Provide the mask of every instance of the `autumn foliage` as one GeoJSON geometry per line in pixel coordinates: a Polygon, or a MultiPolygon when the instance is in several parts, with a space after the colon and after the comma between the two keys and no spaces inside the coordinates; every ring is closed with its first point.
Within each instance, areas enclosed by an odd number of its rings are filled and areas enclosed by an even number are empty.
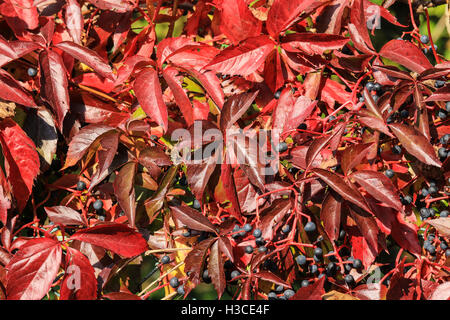
{"type": "MultiPolygon", "coordinates": [[[[210,1],[76,0],[61,1],[3,0],[0,4],[0,299],[189,299],[208,289],[214,297],[226,299],[318,299],[407,300],[450,299],[449,155],[450,129],[448,118],[450,94],[450,65],[433,41],[427,8],[421,14],[428,30],[425,41],[412,2],[384,1],[384,7],[367,0],[214,0],[210,1]],[[223,134],[225,146],[195,162],[179,161],[172,156],[178,142],[173,135],[180,129],[195,135],[199,124],[201,136],[210,129],[223,134]],[[267,132],[270,140],[263,144],[265,152],[278,160],[275,172],[268,174],[250,143],[239,143],[227,137],[227,132],[252,133],[247,142],[257,139],[256,134],[267,132]],[[387,25],[401,30],[401,38],[391,38],[381,46],[373,44],[374,35],[387,25]],[[400,21],[389,7],[399,5],[405,18],[400,21]]],[[[219,141],[208,139],[185,145],[192,154],[204,151],[219,141]]]]}

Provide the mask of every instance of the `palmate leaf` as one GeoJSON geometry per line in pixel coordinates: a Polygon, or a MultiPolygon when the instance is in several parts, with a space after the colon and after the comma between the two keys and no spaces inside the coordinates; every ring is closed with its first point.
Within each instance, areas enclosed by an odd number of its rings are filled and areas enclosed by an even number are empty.
{"type": "Polygon", "coordinates": [[[148,249],[147,243],[140,233],[137,232],[133,229],[123,224],[111,223],[102,224],[78,231],[70,237],[71,240],[77,240],[89,243],[101,247],[128,258],[140,255],[148,249]]]}
{"type": "Polygon", "coordinates": [[[47,294],[59,270],[62,254],[61,244],[55,240],[47,238],[37,238],[29,240],[19,248],[19,251],[15,254],[6,267],[8,271],[6,289],[8,300],[40,300],[47,294]]]}

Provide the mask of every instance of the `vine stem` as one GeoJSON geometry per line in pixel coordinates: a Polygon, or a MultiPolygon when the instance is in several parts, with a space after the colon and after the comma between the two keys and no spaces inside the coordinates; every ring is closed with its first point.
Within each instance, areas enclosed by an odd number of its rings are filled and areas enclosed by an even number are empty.
{"type": "Polygon", "coordinates": [[[183,265],[184,265],[184,261],[182,261],[179,263],[174,267],[163,274],[157,279],[155,280],[151,283],[138,294],[138,296],[142,296],[146,291],[154,285],[159,282],[165,277],[169,274],[177,269],[183,265]]]}
{"type": "Polygon", "coordinates": [[[428,10],[428,8],[425,8],[426,17],[427,25],[427,29],[431,45],[431,48],[433,52],[433,54],[435,58],[437,63],[441,63],[442,62],[438,55],[437,54],[432,37],[431,32],[430,24],[430,20],[428,10]]]}

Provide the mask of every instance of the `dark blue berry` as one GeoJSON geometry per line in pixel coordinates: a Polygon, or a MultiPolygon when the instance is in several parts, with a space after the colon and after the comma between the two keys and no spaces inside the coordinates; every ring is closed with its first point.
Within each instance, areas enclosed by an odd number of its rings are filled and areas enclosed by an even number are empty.
{"type": "Polygon", "coordinates": [[[233,279],[239,276],[240,276],[240,272],[236,270],[235,270],[231,272],[231,278],[233,279]]]}
{"type": "Polygon", "coordinates": [[[284,298],[285,296],[288,300],[289,299],[295,295],[295,292],[293,290],[289,289],[288,289],[284,291],[284,298]]]}
{"type": "Polygon", "coordinates": [[[438,149],[438,156],[441,158],[446,158],[448,153],[448,151],[446,150],[447,149],[442,147],[438,149]]]}
{"type": "Polygon", "coordinates": [[[284,225],[281,230],[283,234],[284,233],[285,234],[289,233],[290,229],[290,225],[284,225]]]}
{"type": "Polygon", "coordinates": [[[300,255],[295,258],[295,259],[298,264],[302,266],[306,264],[307,263],[307,259],[304,255],[300,255]]]}
{"type": "Polygon", "coordinates": [[[37,74],[37,69],[33,68],[28,68],[27,72],[30,77],[35,77],[37,74]]]}
{"type": "Polygon", "coordinates": [[[449,213],[449,211],[445,210],[444,210],[440,212],[440,217],[448,217],[449,213]]]}
{"type": "Polygon", "coordinates": [[[82,191],[86,189],[86,183],[83,181],[78,181],[76,188],[78,191],[82,191]]]}
{"type": "Polygon", "coordinates": [[[183,232],[182,236],[185,237],[190,237],[191,235],[191,233],[188,229],[187,231],[183,232]]]}
{"type": "Polygon", "coordinates": [[[433,186],[430,186],[428,189],[429,194],[431,195],[437,193],[438,189],[437,191],[437,187],[433,186]]]}
{"type": "Polygon", "coordinates": [[[299,125],[298,128],[298,129],[302,130],[306,130],[307,128],[307,127],[306,123],[303,123],[299,125]]]}
{"type": "Polygon", "coordinates": [[[268,298],[268,300],[276,300],[277,298],[277,294],[275,292],[271,291],[270,291],[267,296],[268,298]]]}
{"type": "Polygon", "coordinates": [[[382,87],[381,84],[377,83],[375,83],[373,87],[374,90],[378,92],[381,91],[382,87]]]}
{"type": "Polygon", "coordinates": [[[310,265],[309,268],[309,272],[312,274],[316,274],[318,272],[318,268],[317,265],[313,264],[314,265],[310,265]]]}
{"type": "Polygon", "coordinates": [[[354,279],[352,275],[349,274],[345,276],[344,280],[348,285],[349,283],[349,285],[354,283],[354,279]]]}
{"type": "Polygon", "coordinates": [[[450,249],[447,249],[445,252],[445,254],[446,258],[450,257],[450,249]]]}
{"type": "Polygon", "coordinates": [[[314,255],[318,257],[321,257],[323,254],[323,250],[320,248],[318,247],[314,249],[314,255]]]}
{"type": "Polygon", "coordinates": [[[428,44],[429,42],[429,37],[426,35],[421,35],[420,40],[423,44],[428,44]]]}
{"type": "Polygon", "coordinates": [[[284,288],[282,285],[277,285],[275,288],[275,292],[278,293],[279,293],[283,292],[284,288]]]}
{"type": "Polygon", "coordinates": [[[450,112],[450,101],[446,102],[446,111],[449,112],[450,112]]]}
{"type": "Polygon", "coordinates": [[[284,142],[281,142],[277,145],[276,150],[279,153],[285,152],[288,148],[288,147],[287,143],[283,141],[284,142]]]}
{"type": "Polygon", "coordinates": [[[256,228],[253,232],[253,236],[256,238],[257,238],[261,237],[262,233],[262,232],[261,230],[257,228],[257,230],[256,228]]]}
{"type": "Polygon", "coordinates": [[[249,232],[252,230],[252,226],[249,224],[245,224],[243,227],[244,231],[249,232]]]}
{"type": "Polygon", "coordinates": [[[356,269],[360,269],[362,266],[362,261],[359,259],[355,259],[353,262],[353,267],[356,269]]]}
{"type": "Polygon", "coordinates": [[[392,169],[388,169],[385,171],[385,175],[389,178],[395,177],[394,176],[394,171],[392,169]]]}
{"type": "Polygon", "coordinates": [[[179,285],[179,281],[177,277],[174,277],[170,279],[169,283],[172,288],[177,288],[179,285]]]}
{"type": "Polygon", "coordinates": [[[310,221],[308,222],[307,222],[304,228],[305,231],[308,232],[312,232],[316,230],[316,226],[314,222],[310,221]]]}
{"type": "Polygon", "coordinates": [[[303,280],[301,283],[301,287],[306,287],[310,284],[308,280],[303,280]]]}
{"type": "Polygon", "coordinates": [[[365,86],[368,91],[370,91],[374,90],[374,83],[372,82],[367,82],[365,86]]]}
{"type": "Polygon", "coordinates": [[[444,86],[445,85],[445,81],[441,80],[436,80],[434,85],[436,89],[437,88],[440,88],[444,86]]]}
{"type": "Polygon", "coordinates": [[[205,269],[202,274],[202,278],[204,282],[208,284],[211,283],[211,276],[210,278],[209,273],[207,269],[205,269]]]}
{"type": "Polygon", "coordinates": [[[185,292],[184,287],[185,286],[181,285],[177,288],[177,293],[181,295],[185,295],[185,292]]]}
{"type": "Polygon", "coordinates": [[[98,199],[99,200],[96,200],[93,204],[93,208],[98,211],[102,209],[103,207],[103,203],[102,201],[98,199]]]}
{"type": "Polygon", "coordinates": [[[253,247],[249,245],[250,246],[246,246],[245,248],[245,252],[248,254],[254,253],[253,252],[253,247]]]}
{"type": "Polygon", "coordinates": [[[192,206],[193,208],[198,210],[199,208],[200,210],[201,206],[200,202],[196,199],[194,199],[192,206]]]}
{"type": "Polygon", "coordinates": [[[393,145],[392,152],[395,154],[400,154],[402,153],[402,149],[399,145],[395,145],[394,147],[393,145]]]}
{"type": "Polygon", "coordinates": [[[400,116],[405,119],[409,117],[409,113],[408,110],[401,110],[400,112],[400,116]]]}
{"type": "Polygon", "coordinates": [[[258,251],[261,253],[263,253],[267,252],[267,247],[263,246],[259,246],[261,247],[258,247],[258,251]]]}
{"type": "Polygon", "coordinates": [[[409,195],[405,195],[407,196],[403,197],[402,202],[402,204],[407,205],[411,204],[413,200],[411,196],[409,195]]]}
{"type": "Polygon", "coordinates": [[[262,246],[266,243],[264,239],[261,237],[257,238],[255,240],[256,245],[261,246],[262,246]]]}
{"type": "Polygon", "coordinates": [[[281,88],[280,90],[276,91],[274,95],[275,100],[276,99],[279,99],[281,94],[281,90],[282,92],[281,88]]]}
{"type": "Polygon", "coordinates": [[[170,262],[170,257],[166,255],[162,257],[161,260],[161,264],[166,264],[170,262]]]}
{"type": "Polygon", "coordinates": [[[420,211],[420,213],[421,217],[425,219],[429,217],[430,215],[430,213],[428,209],[424,207],[425,208],[421,208],[420,211]]]}
{"type": "Polygon", "coordinates": [[[434,245],[429,245],[424,249],[426,250],[432,255],[434,255],[436,253],[436,249],[434,245]]]}

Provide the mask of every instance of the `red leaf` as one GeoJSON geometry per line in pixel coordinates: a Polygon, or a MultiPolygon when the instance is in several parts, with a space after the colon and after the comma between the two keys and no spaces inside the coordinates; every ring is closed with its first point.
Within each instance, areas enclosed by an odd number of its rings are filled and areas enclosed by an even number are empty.
{"type": "Polygon", "coordinates": [[[402,124],[390,124],[389,127],[391,129],[402,145],[410,154],[414,156],[419,160],[426,164],[435,166],[440,167],[441,163],[437,157],[434,149],[427,138],[413,127],[402,124]]]}
{"type": "Polygon", "coordinates": [[[415,224],[407,223],[403,218],[402,213],[398,212],[394,221],[393,220],[391,235],[394,240],[404,249],[407,250],[413,254],[417,255],[417,256],[421,254],[422,250],[421,246],[418,239],[418,228],[415,224]]]}
{"type": "Polygon", "coordinates": [[[262,191],[265,189],[265,168],[261,158],[259,156],[259,146],[256,140],[240,133],[230,134],[229,133],[227,143],[227,156],[232,159],[236,159],[236,160],[240,167],[245,172],[251,183],[262,191]]]}
{"type": "Polygon", "coordinates": [[[319,138],[314,140],[309,147],[306,154],[306,165],[308,169],[314,162],[317,156],[325,147],[330,141],[332,139],[339,133],[344,126],[342,125],[337,126],[331,135],[319,138]]]}
{"type": "Polygon", "coordinates": [[[350,39],[337,35],[330,34],[310,33],[296,33],[294,34],[288,34],[285,38],[284,36],[282,46],[286,51],[295,52],[302,51],[310,55],[318,54],[319,55],[323,54],[327,50],[332,50],[342,48],[350,39]]]}
{"type": "Polygon", "coordinates": [[[370,208],[366,204],[364,199],[360,193],[356,190],[348,185],[340,176],[336,174],[326,170],[318,168],[315,168],[311,170],[313,172],[346,200],[369,212],[371,212],[370,208]]]}
{"type": "Polygon", "coordinates": [[[85,242],[107,249],[124,257],[129,258],[139,255],[146,251],[148,247],[147,243],[140,233],[137,232],[126,225],[114,223],[110,223],[108,224],[103,224],[78,231],[73,235],[71,236],[70,240],[79,240],[85,242]]]}
{"type": "Polygon", "coordinates": [[[135,6],[135,5],[134,1],[120,0],[87,0],[94,5],[98,8],[104,10],[110,10],[119,13],[124,13],[128,11],[131,11],[135,6]]]}
{"type": "Polygon", "coordinates": [[[114,130],[113,128],[105,125],[97,124],[92,124],[82,128],[75,136],[74,136],[69,144],[69,148],[67,154],[66,160],[63,169],[74,165],[83,157],[86,152],[97,139],[101,136],[110,131],[114,130]]]}
{"type": "Polygon", "coordinates": [[[15,122],[9,118],[5,118],[0,124],[0,142],[5,160],[5,169],[8,181],[12,186],[13,191],[18,203],[19,211],[23,210],[31,193],[34,180],[39,173],[40,162],[39,157],[33,142],[15,122]]]}
{"type": "Polygon", "coordinates": [[[14,102],[25,106],[32,107],[36,107],[36,103],[34,102],[33,98],[22,86],[19,82],[12,77],[4,70],[0,70],[0,98],[5,100],[14,102]]]}
{"type": "Polygon", "coordinates": [[[291,90],[286,88],[282,91],[275,110],[273,114],[273,123],[272,127],[275,135],[278,134],[280,135],[295,129],[310,115],[317,104],[317,101],[313,101],[305,96],[294,97],[291,90]]]}
{"type": "Polygon", "coordinates": [[[285,288],[289,288],[292,286],[291,285],[281,279],[270,271],[261,271],[257,273],[256,272],[255,276],[260,279],[274,283],[274,284],[283,286],[285,288]]]}
{"type": "Polygon", "coordinates": [[[266,24],[267,30],[272,38],[277,39],[280,33],[288,28],[298,19],[300,15],[307,16],[321,6],[331,1],[328,0],[292,0],[288,1],[280,0],[275,0],[270,8],[267,18],[266,24]]]}
{"type": "Polygon", "coordinates": [[[222,1],[218,7],[220,14],[220,30],[236,45],[241,41],[250,37],[259,36],[262,28],[262,22],[254,17],[247,5],[246,1],[242,0],[228,0],[226,1],[222,1]]]}
{"type": "Polygon", "coordinates": [[[272,40],[265,35],[260,36],[247,39],[238,46],[231,46],[220,52],[209,64],[204,67],[204,69],[213,70],[218,73],[234,75],[239,75],[246,76],[254,72],[263,64],[265,59],[274,48],[274,44],[272,40]]]}
{"type": "Polygon", "coordinates": [[[221,168],[221,178],[222,185],[225,191],[226,198],[230,201],[232,206],[231,211],[232,214],[237,220],[242,221],[242,216],[239,201],[236,190],[235,182],[233,176],[232,169],[231,165],[226,163],[222,163],[221,168]]]}
{"type": "Polygon", "coordinates": [[[322,300],[322,297],[325,293],[324,287],[325,277],[322,277],[316,281],[312,284],[305,287],[301,287],[296,293],[294,296],[289,299],[290,300],[322,300]]]}
{"type": "Polygon", "coordinates": [[[171,206],[170,208],[173,216],[178,220],[191,229],[209,232],[216,233],[214,225],[210,222],[208,218],[203,215],[198,211],[187,206],[171,206]]]}
{"type": "Polygon", "coordinates": [[[8,19],[10,19],[10,23],[18,24],[20,27],[23,23],[26,29],[33,30],[39,26],[39,15],[35,4],[33,0],[5,0],[4,9],[3,7],[2,14],[8,19]]]}
{"type": "Polygon", "coordinates": [[[142,108],[149,117],[159,125],[162,126],[164,131],[167,131],[168,125],[168,118],[167,107],[164,102],[157,72],[150,68],[146,68],[139,73],[135,81],[134,86],[135,94],[142,108]]]}
{"type": "Polygon", "coordinates": [[[125,165],[121,168],[114,181],[113,186],[116,197],[121,208],[124,212],[128,218],[128,222],[132,228],[135,226],[136,207],[135,200],[134,181],[137,168],[137,164],[134,162],[130,162],[125,165]]]}
{"type": "Polygon", "coordinates": [[[68,0],[66,6],[65,21],[67,28],[67,30],[75,43],[80,44],[81,42],[81,38],[84,26],[84,21],[80,6],[77,0],[68,0]]]}
{"type": "Polygon", "coordinates": [[[97,296],[97,280],[95,276],[94,270],[86,256],[79,251],[68,246],[66,256],[66,263],[65,276],[61,284],[60,295],[60,300],[95,300],[97,296]]]}
{"type": "Polygon", "coordinates": [[[211,245],[211,250],[209,255],[208,272],[212,280],[214,286],[218,294],[218,299],[220,299],[226,287],[226,281],[224,271],[224,264],[223,260],[222,255],[219,249],[219,244],[217,240],[211,245]]]}
{"type": "Polygon", "coordinates": [[[379,54],[384,57],[390,60],[398,63],[415,72],[420,73],[428,69],[432,68],[432,65],[420,49],[415,45],[408,41],[398,40],[391,40],[381,48],[379,54]]]}
{"type": "Polygon", "coordinates": [[[320,212],[320,218],[323,223],[325,231],[330,239],[331,241],[335,241],[339,237],[341,217],[341,213],[342,199],[339,195],[331,191],[325,197],[322,203],[322,208],[320,212]]]}
{"type": "Polygon", "coordinates": [[[216,238],[211,238],[203,241],[197,244],[188,254],[185,259],[185,273],[189,274],[189,278],[194,286],[200,283],[201,276],[204,266],[208,251],[210,247],[216,241],[216,238]]]}
{"type": "Polygon", "coordinates": [[[367,154],[373,143],[365,143],[363,144],[359,144],[350,146],[345,149],[342,154],[341,161],[341,166],[345,174],[348,174],[356,165],[360,164],[367,154]]]}
{"type": "Polygon", "coordinates": [[[6,267],[8,271],[6,288],[8,300],[40,300],[45,296],[51,287],[60,267],[62,252],[60,242],[47,238],[37,238],[29,240],[19,248],[19,251],[15,254],[6,267]]]}
{"type": "Polygon", "coordinates": [[[450,298],[450,282],[445,282],[441,284],[433,291],[433,292],[429,298],[429,300],[449,300],[450,298]]]}
{"type": "MultiPolygon", "coordinates": [[[[223,91],[221,87],[221,82],[218,78],[215,72],[211,71],[207,72],[200,72],[194,69],[189,69],[188,71],[194,78],[198,80],[205,90],[210,97],[219,108],[220,110],[223,106],[224,102],[224,95],[223,91]]],[[[199,102],[196,100],[194,100],[194,105],[195,107],[195,102],[199,102]]],[[[195,121],[195,116],[194,119],[195,121]]]]}
{"type": "Polygon", "coordinates": [[[39,54],[39,59],[41,75],[40,83],[41,85],[41,95],[44,100],[49,103],[53,110],[56,114],[58,127],[62,131],[63,121],[70,105],[69,99],[67,74],[62,57],[54,51],[44,50],[39,54]]]}
{"type": "Polygon", "coordinates": [[[216,167],[218,158],[218,151],[215,154],[205,159],[203,159],[199,162],[194,160],[186,163],[186,174],[190,188],[196,199],[202,202],[205,188],[210,178],[216,167]]]}
{"type": "Polygon", "coordinates": [[[361,234],[367,242],[367,244],[371,249],[372,252],[376,253],[378,249],[378,238],[379,228],[373,216],[350,205],[349,209],[351,216],[355,222],[361,234]]]}
{"type": "Polygon", "coordinates": [[[450,99],[450,84],[449,86],[448,84],[441,88],[440,88],[437,90],[425,100],[425,102],[434,101],[449,101],[450,99]]]}
{"type": "Polygon", "coordinates": [[[65,41],[57,44],[55,47],[59,48],[73,57],[78,60],[90,67],[96,72],[100,75],[113,81],[116,79],[109,64],[94,51],[78,44],[74,42],[65,41]]]}
{"type": "Polygon", "coordinates": [[[363,170],[365,171],[356,171],[349,176],[357,181],[356,182],[360,185],[370,194],[379,201],[389,206],[394,208],[398,211],[403,212],[403,207],[399,199],[398,193],[394,185],[390,179],[384,174],[379,172],[371,171],[363,170]]]}
{"type": "Polygon", "coordinates": [[[120,133],[116,131],[112,131],[101,136],[99,142],[100,145],[98,151],[98,165],[97,170],[92,177],[89,187],[89,191],[100,182],[104,179],[105,175],[109,173],[111,166],[117,151],[120,133]]]}
{"type": "Polygon", "coordinates": [[[350,22],[348,25],[350,36],[354,44],[355,48],[361,51],[368,53],[374,53],[374,49],[371,41],[367,27],[367,21],[365,17],[365,12],[363,6],[363,0],[355,0],[351,9],[350,18],[350,22]]]}
{"type": "Polygon", "coordinates": [[[258,93],[258,91],[251,93],[245,93],[234,95],[228,98],[223,107],[221,112],[220,121],[220,129],[224,132],[233,125],[236,121],[240,119],[241,117],[247,110],[251,105],[258,93]]]}
{"type": "Polygon", "coordinates": [[[174,68],[170,67],[166,67],[163,71],[163,76],[171,90],[178,105],[188,126],[192,125],[194,121],[192,105],[185,91],[182,87],[181,82],[182,84],[182,76],[178,77],[178,70],[174,68]]]}
{"type": "Polygon", "coordinates": [[[292,207],[290,200],[286,199],[277,199],[273,201],[271,206],[263,210],[260,214],[261,219],[260,224],[260,228],[262,232],[262,239],[269,240],[273,239],[274,235],[277,231],[277,229],[283,224],[283,219],[292,207]]]}
{"type": "Polygon", "coordinates": [[[450,235],[450,217],[441,217],[443,218],[434,219],[426,222],[429,224],[433,226],[442,236],[449,237],[450,235]]]}
{"type": "Polygon", "coordinates": [[[34,42],[28,41],[13,41],[8,43],[7,41],[0,38],[0,66],[2,66],[13,60],[17,59],[39,48],[41,48],[40,44],[34,42]]]}
{"type": "Polygon", "coordinates": [[[45,210],[49,218],[54,224],[69,225],[81,225],[85,224],[82,216],[78,212],[71,208],[64,206],[55,206],[51,207],[44,207],[45,210]]]}

